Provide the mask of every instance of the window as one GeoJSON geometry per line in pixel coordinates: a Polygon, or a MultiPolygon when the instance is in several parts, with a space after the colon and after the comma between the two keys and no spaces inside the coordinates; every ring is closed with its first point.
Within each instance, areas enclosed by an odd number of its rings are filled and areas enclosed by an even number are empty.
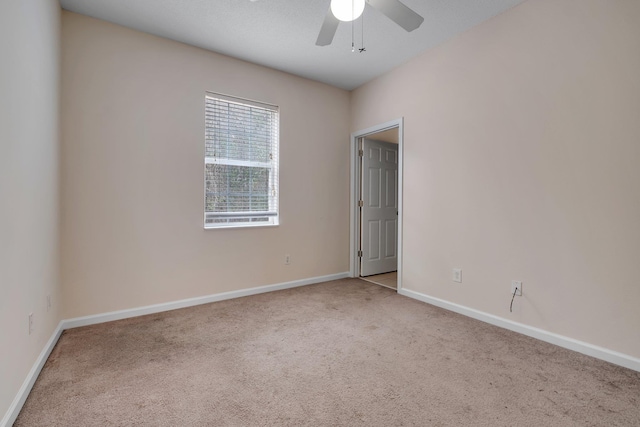
{"type": "Polygon", "coordinates": [[[277,106],[211,93],[205,95],[205,205],[204,220],[205,228],[274,225],[278,225],[278,164],[279,114],[277,106]]]}

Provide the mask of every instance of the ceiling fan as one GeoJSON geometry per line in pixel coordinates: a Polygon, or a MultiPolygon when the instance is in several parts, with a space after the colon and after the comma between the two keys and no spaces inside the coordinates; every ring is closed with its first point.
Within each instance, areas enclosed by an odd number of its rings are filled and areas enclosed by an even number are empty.
{"type": "Polygon", "coordinates": [[[365,3],[382,13],[408,32],[415,30],[422,24],[424,18],[398,0],[331,0],[331,5],[320,30],[316,43],[319,46],[325,46],[331,44],[340,21],[346,22],[355,20],[361,15],[365,7],[365,3]]]}

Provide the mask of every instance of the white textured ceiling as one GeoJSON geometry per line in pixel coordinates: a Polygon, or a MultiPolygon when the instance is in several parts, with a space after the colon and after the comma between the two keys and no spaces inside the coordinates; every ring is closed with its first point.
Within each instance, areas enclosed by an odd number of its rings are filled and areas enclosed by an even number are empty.
{"type": "MultiPolygon", "coordinates": [[[[314,44],[331,0],[60,0],[61,6],[67,10],[94,17],[151,34],[171,39],[343,88],[351,90],[403,63],[420,53],[520,3],[525,0],[401,0],[425,19],[420,28],[409,33],[368,5],[363,16],[365,53],[351,52],[352,28],[351,23],[340,23],[332,45],[320,47],[314,44]]],[[[354,24],[356,47],[361,45],[362,19],[354,24]]]]}

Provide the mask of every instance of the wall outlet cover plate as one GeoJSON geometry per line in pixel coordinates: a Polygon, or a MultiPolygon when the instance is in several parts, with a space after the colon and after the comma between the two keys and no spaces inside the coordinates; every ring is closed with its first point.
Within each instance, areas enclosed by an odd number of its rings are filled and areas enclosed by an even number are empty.
{"type": "Polygon", "coordinates": [[[519,281],[513,280],[511,284],[511,294],[513,295],[515,291],[515,296],[522,296],[522,281],[519,281]],[[516,289],[517,287],[517,291],[516,289]]]}
{"type": "Polygon", "coordinates": [[[458,268],[454,268],[453,271],[453,281],[458,283],[462,283],[462,269],[458,268]]]}

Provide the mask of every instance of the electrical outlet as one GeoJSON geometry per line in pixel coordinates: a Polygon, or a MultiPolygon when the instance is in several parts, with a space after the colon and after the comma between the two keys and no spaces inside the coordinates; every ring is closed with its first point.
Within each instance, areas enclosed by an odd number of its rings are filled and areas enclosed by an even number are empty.
{"type": "Polygon", "coordinates": [[[46,300],[47,308],[47,312],[49,312],[51,308],[51,295],[47,295],[46,300]]]}
{"type": "Polygon", "coordinates": [[[462,283],[462,269],[458,268],[454,268],[453,271],[453,281],[458,283],[462,283]]]}
{"type": "Polygon", "coordinates": [[[515,291],[515,296],[522,296],[522,281],[520,281],[512,280],[511,285],[511,294],[513,295],[515,291]]]}
{"type": "Polygon", "coordinates": [[[288,254],[286,254],[285,257],[285,262],[284,260],[285,265],[290,265],[291,263],[291,256],[288,254]]]}
{"type": "Polygon", "coordinates": [[[29,313],[28,318],[28,325],[29,329],[28,330],[30,336],[33,331],[33,313],[29,313]]]}

